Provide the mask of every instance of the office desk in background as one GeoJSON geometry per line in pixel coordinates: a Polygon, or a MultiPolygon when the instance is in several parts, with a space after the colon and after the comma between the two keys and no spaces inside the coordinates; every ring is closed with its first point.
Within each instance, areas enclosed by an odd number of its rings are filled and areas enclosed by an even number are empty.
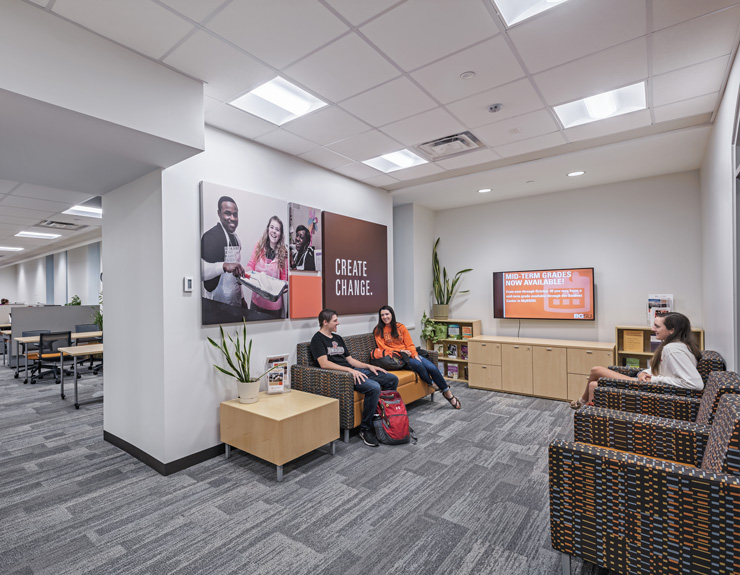
{"type": "MultiPolygon", "coordinates": [[[[77,346],[58,348],[62,354],[61,361],[61,398],[65,400],[64,387],[64,357],[67,356],[74,358],[74,376],[73,374],[75,400],[74,407],[79,410],[77,372],[78,358],[82,356],[96,355],[103,353],[103,343],[98,344],[92,344],[77,346]]],[[[103,397],[99,397],[84,403],[90,403],[103,401],[103,397]]]]}
{"type": "MultiPolygon", "coordinates": [[[[20,346],[23,345],[25,361],[24,368],[24,372],[27,376],[23,383],[27,383],[28,367],[28,344],[39,343],[41,337],[37,335],[35,336],[24,336],[15,338],[16,346],[16,358],[20,357],[20,346]]],[[[83,339],[101,338],[103,334],[102,330],[92,332],[76,332],[71,334],[72,340],[83,339]]],[[[16,361],[16,370],[14,375],[15,379],[19,377],[20,369],[19,361],[16,361]]]]}

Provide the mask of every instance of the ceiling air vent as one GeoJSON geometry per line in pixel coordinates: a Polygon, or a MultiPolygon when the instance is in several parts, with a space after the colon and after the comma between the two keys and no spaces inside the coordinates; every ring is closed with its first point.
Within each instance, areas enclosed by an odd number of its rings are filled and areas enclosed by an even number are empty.
{"type": "Polygon", "coordinates": [[[469,131],[466,131],[461,133],[445,137],[419,145],[417,148],[427,154],[433,160],[447,158],[469,152],[478,149],[482,147],[480,140],[469,131]]]}
{"type": "Polygon", "coordinates": [[[67,223],[48,220],[45,220],[38,223],[37,226],[40,227],[58,229],[76,231],[83,229],[89,226],[84,225],[79,225],[67,223]]]}

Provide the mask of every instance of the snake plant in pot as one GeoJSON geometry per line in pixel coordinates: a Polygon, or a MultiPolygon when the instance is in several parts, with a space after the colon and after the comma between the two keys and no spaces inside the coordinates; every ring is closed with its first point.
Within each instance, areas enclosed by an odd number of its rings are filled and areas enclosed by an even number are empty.
{"type": "MultiPolygon", "coordinates": [[[[449,305],[451,300],[455,294],[457,286],[461,278],[462,274],[472,271],[472,268],[464,269],[456,273],[451,280],[447,273],[446,268],[440,266],[437,250],[440,238],[437,238],[433,250],[433,290],[436,303],[433,306],[433,317],[439,319],[447,319],[449,312],[449,305]]],[[[456,292],[460,294],[468,293],[469,290],[456,292]]]]}
{"type": "Polygon", "coordinates": [[[235,339],[224,333],[223,327],[219,326],[221,335],[221,344],[208,337],[208,341],[223,354],[230,370],[214,364],[215,368],[221,372],[236,379],[240,403],[253,403],[258,400],[260,383],[262,377],[279,366],[275,366],[256,377],[251,377],[250,363],[252,344],[252,339],[247,344],[246,323],[244,320],[241,339],[238,327],[235,334],[235,339]],[[233,352],[227,343],[227,338],[233,348],[233,352]]]}

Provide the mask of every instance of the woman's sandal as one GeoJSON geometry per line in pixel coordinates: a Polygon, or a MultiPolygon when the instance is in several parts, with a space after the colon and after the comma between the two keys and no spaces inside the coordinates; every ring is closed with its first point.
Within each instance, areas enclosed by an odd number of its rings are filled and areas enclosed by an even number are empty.
{"type": "Polygon", "coordinates": [[[575,410],[579,409],[586,404],[581,401],[581,399],[575,399],[577,400],[572,400],[570,403],[570,407],[575,410]]]}
{"type": "Polygon", "coordinates": [[[452,394],[449,398],[443,396],[443,397],[457,410],[461,409],[461,403],[458,398],[457,398],[453,395],[452,394]]]}

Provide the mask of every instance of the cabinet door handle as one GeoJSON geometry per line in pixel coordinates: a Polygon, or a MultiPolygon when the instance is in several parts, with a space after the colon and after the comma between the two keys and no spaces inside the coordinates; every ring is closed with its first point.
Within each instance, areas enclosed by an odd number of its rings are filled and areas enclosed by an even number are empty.
{"type": "Polygon", "coordinates": [[[487,369],[487,366],[483,365],[482,367],[483,369],[487,369]]]}
{"type": "Polygon", "coordinates": [[[588,354],[592,354],[593,352],[589,350],[587,350],[586,353],[588,354]]]}
{"type": "Polygon", "coordinates": [[[552,348],[546,348],[546,351],[552,351],[552,348]]]}
{"type": "Polygon", "coordinates": [[[519,346],[517,345],[513,347],[516,349],[519,349],[519,346]]]}
{"type": "Polygon", "coordinates": [[[481,347],[486,347],[486,344],[481,344],[481,347]]]}

